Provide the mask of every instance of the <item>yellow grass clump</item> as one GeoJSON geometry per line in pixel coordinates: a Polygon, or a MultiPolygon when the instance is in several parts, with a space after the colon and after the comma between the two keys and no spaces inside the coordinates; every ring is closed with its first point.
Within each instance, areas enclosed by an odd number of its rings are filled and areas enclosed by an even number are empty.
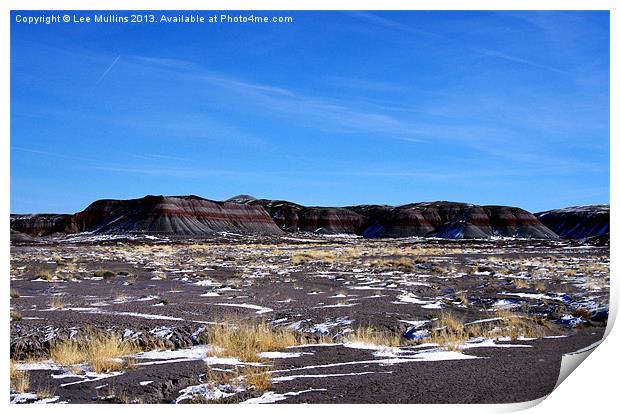
{"type": "Polygon", "coordinates": [[[581,307],[572,312],[572,315],[576,317],[581,317],[587,319],[589,319],[592,315],[590,311],[587,308],[581,307]]]}
{"type": "Polygon", "coordinates": [[[444,348],[451,350],[459,350],[462,344],[473,338],[484,337],[491,338],[510,337],[513,341],[520,337],[539,337],[545,334],[545,330],[549,327],[549,323],[543,319],[529,317],[525,315],[519,315],[508,310],[497,310],[493,316],[500,319],[487,322],[464,324],[458,319],[449,313],[445,312],[441,314],[433,323],[430,336],[424,341],[437,343],[444,348]]]}
{"type": "Polygon", "coordinates": [[[334,256],[333,252],[324,250],[307,250],[293,254],[292,258],[293,264],[304,264],[312,262],[322,262],[330,264],[334,262],[334,256]]]}
{"type": "Polygon", "coordinates": [[[29,388],[29,373],[26,371],[17,369],[16,363],[11,359],[10,368],[10,387],[12,392],[18,393],[22,393],[26,392],[29,388]]]}
{"type": "Polygon", "coordinates": [[[89,365],[95,372],[104,372],[117,371],[122,369],[126,366],[125,362],[122,358],[128,355],[136,353],[140,351],[138,347],[132,343],[127,341],[122,341],[118,336],[112,335],[108,336],[100,335],[89,335],[89,338],[81,341],[64,341],[55,343],[50,350],[50,355],[53,360],[61,365],[73,365],[83,363],[89,365]]]}
{"type": "Polygon", "coordinates": [[[10,317],[11,321],[19,321],[23,318],[22,317],[21,313],[15,310],[11,310],[10,313],[10,317]]]}
{"type": "Polygon", "coordinates": [[[61,365],[72,365],[84,362],[84,351],[77,342],[71,341],[66,342],[62,341],[54,344],[50,349],[50,356],[52,360],[61,365]]]}
{"type": "Polygon", "coordinates": [[[380,268],[393,268],[408,271],[414,270],[416,267],[415,261],[409,258],[405,257],[400,257],[398,258],[383,258],[374,260],[369,264],[373,267],[380,268]]]}
{"type": "Polygon", "coordinates": [[[230,321],[211,327],[208,332],[209,343],[213,346],[212,354],[220,356],[229,356],[236,357],[243,361],[255,362],[260,360],[259,353],[271,351],[305,343],[301,336],[293,331],[282,328],[275,328],[263,321],[253,323],[248,321],[230,321]]]}
{"type": "Polygon", "coordinates": [[[460,345],[461,345],[469,339],[469,335],[462,321],[458,319],[453,315],[443,311],[433,323],[430,336],[426,340],[436,343],[445,348],[451,350],[458,350],[460,345]]]}
{"type": "Polygon", "coordinates": [[[564,274],[568,276],[576,276],[578,274],[578,270],[574,268],[569,268],[564,270],[564,274]]]}
{"type": "Polygon", "coordinates": [[[34,392],[40,400],[41,399],[50,398],[54,396],[55,394],[55,389],[50,386],[45,386],[34,390],[34,392]]]}
{"type": "Polygon", "coordinates": [[[235,387],[243,386],[248,389],[263,391],[270,389],[272,384],[271,377],[270,366],[264,365],[258,366],[248,365],[238,366],[233,369],[209,369],[207,376],[207,382],[216,388],[223,385],[229,385],[235,387]]]}
{"type": "Polygon", "coordinates": [[[43,270],[45,271],[41,271],[36,274],[36,278],[41,279],[48,281],[52,281],[54,277],[54,274],[49,270],[43,270]]]}
{"type": "Polygon", "coordinates": [[[64,299],[60,296],[54,296],[50,301],[50,308],[55,309],[63,309],[66,305],[66,303],[64,299]]]}
{"type": "Polygon", "coordinates": [[[467,306],[469,305],[469,300],[466,293],[461,293],[455,296],[457,297],[454,297],[464,305],[467,306]]]}
{"type": "Polygon", "coordinates": [[[357,329],[347,336],[347,339],[353,342],[358,342],[382,346],[399,347],[402,342],[402,336],[397,333],[383,331],[371,326],[367,326],[363,327],[358,327],[357,329]]]}
{"type": "Polygon", "coordinates": [[[585,288],[590,291],[594,290],[598,290],[601,288],[599,284],[597,282],[590,280],[588,280],[585,285],[585,288]]]}
{"type": "Polygon", "coordinates": [[[243,368],[243,381],[247,388],[262,391],[268,390],[271,386],[271,375],[269,367],[261,366],[260,367],[254,366],[247,366],[243,368]]]}
{"type": "Polygon", "coordinates": [[[530,282],[524,279],[513,279],[513,285],[517,288],[521,288],[526,289],[530,287],[530,282]]]}
{"type": "Polygon", "coordinates": [[[498,336],[509,336],[513,341],[519,337],[537,337],[544,334],[544,329],[546,326],[546,321],[541,319],[537,320],[524,316],[519,315],[509,310],[504,309],[496,311],[496,316],[502,318],[502,324],[497,327],[493,332],[498,336]]]}

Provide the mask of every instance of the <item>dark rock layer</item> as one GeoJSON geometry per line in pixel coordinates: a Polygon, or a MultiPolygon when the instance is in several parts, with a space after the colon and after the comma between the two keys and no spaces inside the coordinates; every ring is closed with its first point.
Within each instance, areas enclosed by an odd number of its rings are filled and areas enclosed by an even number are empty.
{"type": "Polygon", "coordinates": [[[582,239],[596,237],[609,239],[610,229],[610,210],[609,205],[591,205],[589,206],[583,206],[552,210],[536,213],[535,216],[546,226],[552,230],[562,238],[573,239],[582,239]]]}
{"type": "Polygon", "coordinates": [[[182,236],[203,236],[223,232],[247,234],[278,234],[282,232],[267,213],[262,208],[231,202],[217,202],[194,196],[168,197],[160,196],[147,196],[141,199],[123,200],[100,200],[93,203],[83,211],[59,220],[46,219],[36,216],[11,216],[11,228],[24,233],[38,236],[52,234],[57,232],[68,233],[86,232],[120,234],[148,234],[182,236]]]}
{"type": "Polygon", "coordinates": [[[287,231],[301,231],[337,234],[355,234],[370,238],[419,237],[437,237],[453,239],[466,238],[488,238],[493,236],[549,239],[558,238],[555,234],[539,222],[531,213],[515,207],[495,206],[481,206],[443,201],[410,204],[396,207],[381,205],[364,205],[341,208],[325,207],[306,207],[286,201],[260,200],[248,200],[241,203],[261,206],[268,212],[278,226],[287,231]]]}
{"type": "Polygon", "coordinates": [[[287,231],[293,231],[312,232],[326,234],[357,234],[366,222],[366,217],[357,213],[351,209],[331,207],[305,207],[301,205],[285,201],[261,200],[249,200],[247,204],[259,206],[266,210],[278,226],[287,231]]]}
{"type": "Polygon", "coordinates": [[[38,358],[48,358],[51,347],[58,342],[65,342],[71,340],[78,342],[87,342],[93,334],[105,336],[113,334],[144,349],[174,349],[185,348],[195,345],[207,343],[207,331],[203,325],[193,324],[166,329],[151,329],[142,326],[136,327],[114,327],[110,329],[94,325],[86,327],[64,328],[59,328],[51,326],[33,327],[23,327],[21,323],[11,324],[11,332],[10,352],[11,358],[19,359],[38,358]]]}
{"type": "Polygon", "coordinates": [[[26,214],[28,215],[11,214],[10,221],[11,230],[21,233],[34,236],[44,236],[56,233],[65,233],[70,231],[71,220],[72,216],[68,214],[26,214]]]}
{"type": "Polygon", "coordinates": [[[436,237],[452,239],[481,239],[493,237],[507,237],[553,239],[559,237],[544,224],[562,232],[563,237],[588,237],[609,232],[609,211],[583,212],[579,210],[559,213],[551,212],[538,213],[543,223],[535,216],[521,208],[501,206],[485,206],[443,201],[416,203],[393,207],[384,205],[362,205],[346,207],[309,207],[287,201],[258,199],[248,196],[238,196],[223,202],[209,200],[194,196],[147,196],[141,199],[123,200],[98,200],[82,211],[73,215],[11,215],[11,229],[27,235],[42,236],[58,233],[70,233],[89,232],[97,234],[148,234],[178,236],[209,236],[221,232],[276,235],[283,232],[310,232],[326,234],[353,234],[371,238],[420,237],[436,237]]]}
{"type": "Polygon", "coordinates": [[[351,209],[367,217],[367,222],[360,234],[366,237],[408,237],[412,236],[425,237],[431,236],[452,239],[469,238],[488,238],[493,236],[504,237],[537,238],[545,239],[558,238],[555,234],[539,222],[533,215],[526,211],[515,207],[495,206],[482,206],[442,201],[410,204],[396,207],[382,206],[356,206],[351,209]]]}
{"type": "Polygon", "coordinates": [[[10,232],[10,241],[13,242],[27,242],[35,240],[34,238],[26,234],[11,229],[10,232]]]}

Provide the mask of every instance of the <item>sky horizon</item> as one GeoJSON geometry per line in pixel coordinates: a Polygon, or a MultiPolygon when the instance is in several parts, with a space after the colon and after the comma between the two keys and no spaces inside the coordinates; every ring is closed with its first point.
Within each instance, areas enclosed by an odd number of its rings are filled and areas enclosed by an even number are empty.
{"type": "MultiPolygon", "coordinates": [[[[195,195],[220,201],[242,193],[259,198],[282,199],[308,205],[402,204],[439,200],[520,207],[532,212],[584,204],[609,204],[609,13],[604,11],[572,12],[261,12],[256,14],[293,16],[292,24],[70,24],[30,25],[16,22],[16,16],[40,16],[42,12],[11,12],[11,213],[75,213],[98,199],[140,198],[148,194],[195,195]]],[[[102,12],[127,17],[131,12],[102,12]]],[[[95,12],[70,12],[84,17],[95,12]]],[[[221,13],[202,11],[203,17],[221,13]]]]}

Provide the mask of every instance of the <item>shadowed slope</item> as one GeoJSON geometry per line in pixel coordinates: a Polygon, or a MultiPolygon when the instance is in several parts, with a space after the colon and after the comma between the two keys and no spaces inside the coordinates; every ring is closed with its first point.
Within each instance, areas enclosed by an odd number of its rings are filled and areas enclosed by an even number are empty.
{"type": "Polygon", "coordinates": [[[577,239],[609,236],[610,232],[610,210],[609,205],[591,205],[589,206],[583,206],[552,210],[536,213],[535,216],[544,224],[551,229],[562,238],[577,239]]]}
{"type": "MultiPolygon", "coordinates": [[[[279,235],[285,232],[310,232],[324,234],[353,234],[369,238],[434,237],[453,239],[481,239],[493,237],[504,237],[554,239],[559,237],[530,213],[520,208],[503,206],[486,206],[444,201],[413,203],[395,207],[384,205],[364,205],[345,207],[308,207],[287,201],[258,199],[243,194],[222,202],[191,196],[147,196],[139,199],[95,201],[83,211],[72,215],[11,215],[11,229],[30,235],[43,236],[55,233],[71,233],[88,232],[100,234],[148,234],[178,236],[209,236],[224,232],[247,234],[279,235]]],[[[608,210],[606,218],[608,224],[609,216],[608,210]]]]}

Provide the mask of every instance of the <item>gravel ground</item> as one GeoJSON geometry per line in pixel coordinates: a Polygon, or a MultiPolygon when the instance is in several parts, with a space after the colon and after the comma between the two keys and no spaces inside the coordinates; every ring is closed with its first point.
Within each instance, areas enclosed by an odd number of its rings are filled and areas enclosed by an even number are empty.
{"type": "Polygon", "coordinates": [[[499,403],[528,401],[549,394],[557,380],[562,354],[583,348],[600,339],[604,333],[609,292],[609,249],[572,243],[525,241],[445,242],[410,240],[373,241],[345,238],[312,238],[294,239],[179,241],[69,243],[50,239],[45,242],[13,244],[11,251],[11,351],[13,359],[48,360],[48,348],[56,341],[71,338],[86,330],[111,332],[153,347],[176,350],[171,358],[131,356],[132,365],[122,371],[97,376],[86,367],[80,372],[73,367],[53,365],[17,365],[21,372],[28,372],[31,397],[13,392],[12,402],[41,400],[48,396],[51,402],[187,402],[183,395],[192,395],[197,402],[366,403],[499,403]],[[209,375],[218,370],[232,370],[244,363],[208,358],[208,327],[230,319],[263,320],[274,326],[292,330],[309,338],[328,338],[335,344],[279,350],[287,356],[273,354],[260,362],[270,370],[271,384],[267,391],[249,387],[223,388],[224,398],[214,397],[209,375]],[[351,330],[368,326],[396,335],[428,332],[439,315],[449,313],[465,324],[492,317],[501,309],[544,322],[541,337],[479,341],[473,340],[454,352],[421,340],[403,342],[400,349],[352,343],[346,339],[351,330]]]}

